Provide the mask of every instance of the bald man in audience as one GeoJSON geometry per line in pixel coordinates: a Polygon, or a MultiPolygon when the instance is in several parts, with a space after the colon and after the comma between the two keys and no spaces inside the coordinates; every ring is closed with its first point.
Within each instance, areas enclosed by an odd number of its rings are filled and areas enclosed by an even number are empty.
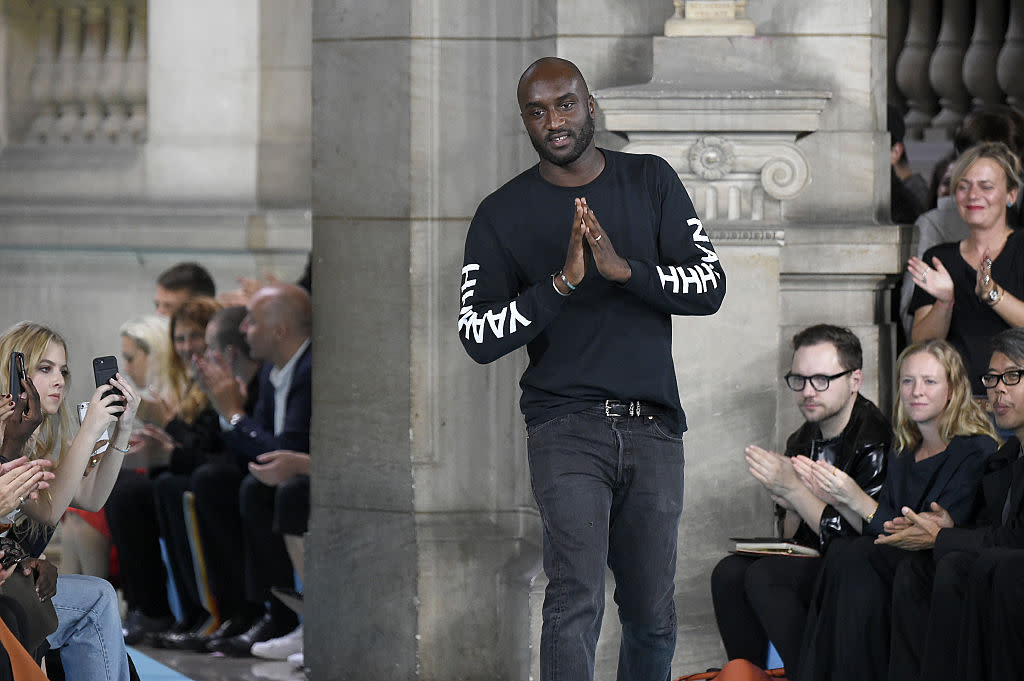
{"type": "MultiPolygon", "coordinates": [[[[245,394],[224,358],[206,357],[197,364],[197,373],[208,396],[221,417],[225,444],[244,463],[267,464],[266,453],[282,450],[308,453],[311,406],[311,301],[307,291],[292,284],[277,284],[260,289],[250,300],[240,328],[245,335],[253,358],[265,362],[259,378],[259,396],[251,415],[245,412],[245,394]]],[[[291,509],[308,502],[308,476],[271,486],[249,473],[240,481],[239,502],[243,538],[246,600],[263,614],[242,634],[210,641],[208,650],[238,656],[250,655],[254,644],[269,642],[260,648],[261,655],[283,659],[302,651],[302,630],[294,613],[270,595],[271,587],[288,588],[294,585],[293,567],[284,543],[281,529],[275,522],[275,509],[279,503],[291,509]]]]}

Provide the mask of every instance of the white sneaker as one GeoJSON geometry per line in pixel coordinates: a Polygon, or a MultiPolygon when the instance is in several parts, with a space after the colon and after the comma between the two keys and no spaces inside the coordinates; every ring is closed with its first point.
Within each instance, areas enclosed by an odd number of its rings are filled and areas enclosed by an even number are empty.
{"type": "Polygon", "coordinates": [[[302,669],[304,666],[304,652],[298,652],[288,656],[287,661],[289,663],[296,669],[302,669]]]}
{"type": "Polygon", "coordinates": [[[252,644],[251,654],[259,658],[278,660],[287,660],[290,655],[303,652],[303,628],[300,624],[296,629],[283,636],[252,644]]]}

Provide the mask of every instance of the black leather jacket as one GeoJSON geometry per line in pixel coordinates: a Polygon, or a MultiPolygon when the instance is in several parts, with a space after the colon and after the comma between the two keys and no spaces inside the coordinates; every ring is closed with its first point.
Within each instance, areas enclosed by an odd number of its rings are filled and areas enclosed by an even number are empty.
{"type": "MultiPolygon", "coordinates": [[[[889,421],[871,401],[858,394],[847,426],[838,437],[823,441],[818,423],[806,423],[788,438],[785,452],[786,456],[804,455],[811,459],[829,462],[852,477],[865,492],[877,499],[885,479],[887,455],[893,436],[889,421]]],[[[824,553],[832,538],[860,534],[832,506],[826,505],[819,522],[819,534],[815,532],[802,520],[793,538],[800,544],[817,548],[824,553]]],[[[785,509],[777,509],[781,518],[785,515],[785,509]]]]}

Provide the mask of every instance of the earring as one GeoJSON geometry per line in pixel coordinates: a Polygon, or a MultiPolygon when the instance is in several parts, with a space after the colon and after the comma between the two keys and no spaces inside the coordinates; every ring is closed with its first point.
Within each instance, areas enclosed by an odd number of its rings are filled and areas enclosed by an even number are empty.
{"type": "Polygon", "coordinates": [[[1014,205],[1014,201],[1012,199],[1008,199],[1007,203],[1007,207],[1011,207],[1014,205]]]}

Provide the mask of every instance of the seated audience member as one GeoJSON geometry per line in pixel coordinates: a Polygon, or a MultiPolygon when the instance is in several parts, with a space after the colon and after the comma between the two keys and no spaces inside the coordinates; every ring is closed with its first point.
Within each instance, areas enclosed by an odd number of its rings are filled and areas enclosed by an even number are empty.
{"type": "MultiPolygon", "coordinates": [[[[214,359],[201,361],[198,366],[200,380],[221,417],[225,444],[243,462],[257,461],[260,454],[282,449],[308,453],[311,409],[311,307],[309,295],[303,288],[289,284],[281,284],[260,289],[249,301],[246,316],[241,325],[254,358],[264,360],[265,364],[260,375],[259,397],[251,416],[245,412],[245,395],[225,362],[214,359]]],[[[270,601],[270,609],[243,634],[210,642],[207,649],[231,655],[249,655],[253,644],[288,635],[301,646],[301,631],[294,613],[269,595],[272,587],[287,588],[293,584],[293,570],[282,537],[272,529],[276,490],[248,474],[241,482],[239,496],[245,565],[246,599],[257,608],[270,601]]],[[[207,503],[200,500],[203,490],[196,489],[197,507],[207,503]]]]}
{"type": "MultiPolygon", "coordinates": [[[[984,589],[990,582],[995,559],[1007,549],[1024,549],[1024,461],[1021,457],[1021,442],[1024,438],[1024,329],[1018,328],[999,333],[993,340],[988,372],[982,377],[998,427],[1016,433],[988,462],[977,493],[982,503],[975,525],[955,526],[951,515],[937,503],[921,514],[910,510],[884,526],[889,535],[879,537],[878,542],[916,553],[912,559],[901,562],[895,574],[893,594],[892,646],[888,678],[904,680],[983,679],[980,669],[965,670],[967,650],[979,648],[978,641],[970,641],[961,636],[961,622],[965,621],[966,602],[977,581],[984,589]]],[[[1012,647],[1020,642],[1004,629],[984,633],[993,648],[1012,647]]],[[[1024,662],[1023,648],[1016,647],[1017,663],[1024,662]]],[[[999,675],[990,678],[1004,679],[1013,675],[999,675]]],[[[1017,608],[1024,608],[1024,602],[1017,602],[1017,608]]]]}
{"type": "MultiPolygon", "coordinates": [[[[30,460],[48,459],[53,465],[53,476],[45,493],[25,499],[10,531],[29,556],[38,557],[53,533],[53,528],[70,504],[90,510],[101,508],[114,484],[127,447],[140,397],[119,374],[93,392],[85,418],[74,435],[74,419],[65,398],[70,386],[66,342],[56,333],[36,323],[20,322],[0,335],[0,356],[9,357],[13,349],[25,353],[29,407],[24,417],[18,410],[4,424],[4,452],[8,438],[16,438],[20,448],[30,460]],[[15,424],[31,416],[39,424],[26,434],[15,424]],[[110,433],[106,448],[96,448],[98,440],[108,428],[110,433]],[[111,391],[111,386],[119,388],[122,396],[111,391]]],[[[56,592],[51,599],[58,618],[57,629],[46,638],[51,648],[59,648],[68,681],[126,681],[130,675],[114,590],[106,580],[80,575],[60,575],[56,581],[56,592]]],[[[38,589],[49,591],[41,572],[46,567],[37,561],[31,565],[38,589]]]]}
{"type": "MultiPolygon", "coordinates": [[[[212,602],[216,605],[220,625],[213,633],[204,629],[182,632],[168,632],[157,637],[153,644],[163,647],[204,652],[211,641],[235,636],[248,630],[262,614],[261,606],[250,606],[245,601],[241,518],[238,506],[238,490],[246,471],[246,463],[226,450],[204,461],[190,476],[162,476],[157,483],[159,503],[170,509],[177,505],[179,516],[187,513],[181,502],[184,490],[195,491],[193,504],[199,541],[197,546],[183,536],[171,536],[169,550],[180,555],[191,555],[207,566],[206,577],[212,602]]],[[[236,306],[218,310],[206,326],[206,357],[223,364],[240,386],[245,386],[245,413],[251,414],[259,395],[259,375],[262,364],[251,357],[249,346],[239,327],[247,312],[244,307],[236,306]]]]}
{"type": "MultiPolygon", "coordinates": [[[[752,445],[747,448],[747,460],[751,473],[777,501],[779,513],[785,517],[785,536],[824,552],[835,537],[860,534],[860,518],[849,521],[802,482],[792,466],[792,457],[798,456],[832,465],[849,474],[870,496],[878,496],[885,473],[885,460],[892,438],[889,422],[873,403],[860,395],[862,351],[858,338],[847,329],[823,324],[807,328],[794,336],[791,371],[785,377],[806,422],[788,438],[785,456],[752,445]]],[[[713,600],[720,633],[730,660],[743,658],[765,667],[769,640],[773,641],[791,675],[795,671],[806,612],[820,564],[820,558],[763,557],[730,554],[717,565],[712,576],[713,600]]]]}
{"type": "Polygon", "coordinates": [[[166,270],[158,277],[154,299],[154,307],[157,315],[169,318],[175,310],[186,300],[192,297],[202,296],[212,298],[216,296],[215,283],[207,270],[197,263],[191,262],[177,264],[166,270]]]}
{"type": "Polygon", "coordinates": [[[936,162],[933,168],[931,176],[931,181],[929,185],[929,210],[936,208],[939,200],[951,195],[951,172],[956,160],[956,153],[950,153],[936,162]]]}
{"type": "Polygon", "coordinates": [[[911,224],[926,210],[928,187],[923,178],[911,168],[904,143],[905,127],[902,113],[896,107],[888,105],[888,129],[890,134],[891,218],[893,222],[900,224],[911,224]]]}
{"type": "MultiPolygon", "coordinates": [[[[1002,142],[1019,157],[1024,149],[1024,119],[1015,109],[1005,107],[993,109],[980,109],[967,114],[953,139],[957,158],[972,147],[984,142],[1002,142]]],[[[961,241],[970,236],[968,226],[961,215],[955,196],[951,195],[947,199],[939,200],[936,208],[923,213],[915,223],[916,241],[914,256],[920,259],[930,249],[941,244],[961,241]]],[[[909,310],[915,282],[909,270],[904,277],[900,298],[899,311],[907,338],[911,336],[914,314],[909,310]]],[[[1014,207],[1010,207],[1007,223],[1018,226],[1019,211],[1014,207]]]]}
{"type": "Polygon", "coordinates": [[[953,171],[952,181],[959,210],[969,226],[969,235],[958,243],[942,244],[928,250],[922,258],[909,259],[908,268],[916,287],[909,308],[914,316],[912,340],[916,342],[940,338],[946,339],[960,352],[970,376],[973,394],[982,398],[986,392],[979,379],[987,367],[989,342],[1000,331],[1024,324],[1024,269],[1018,265],[1024,260],[1024,235],[1010,228],[1007,222],[1007,207],[1016,201],[1021,164],[1018,158],[1003,143],[984,143],[970,149],[960,156],[953,171]]]}
{"type": "Polygon", "coordinates": [[[908,552],[875,543],[875,538],[905,507],[917,512],[928,510],[934,501],[947,510],[956,523],[970,522],[975,508],[976,489],[987,460],[997,447],[993,426],[973,398],[961,358],[951,345],[939,339],[909,346],[898,358],[896,388],[899,398],[894,408],[895,444],[878,501],[865,494],[848,474],[820,461],[812,463],[800,472],[847,520],[863,520],[863,537],[835,541],[825,557],[822,572],[812,599],[801,648],[797,681],[836,681],[848,679],[885,679],[888,669],[893,574],[908,552]]]}
{"type": "Polygon", "coordinates": [[[180,629],[196,627],[207,618],[199,598],[190,554],[168,553],[182,611],[182,620],[175,624],[168,605],[164,565],[158,539],[184,525],[183,521],[164,519],[155,500],[156,480],[164,471],[187,475],[221,447],[220,429],[216,414],[193,378],[192,359],[205,350],[205,326],[219,307],[212,298],[190,298],[174,311],[169,327],[168,340],[175,350],[168,355],[169,366],[166,373],[171,384],[172,396],[169,401],[161,398],[150,402],[150,417],[161,425],[146,424],[137,435],[132,451],[147,451],[155,460],[164,462],[141,472],[127,469],[122,472],[106,506],[107,516],[114,542],[122,556],[121,584],[129,609],[124,626],[125,639],[130,645],[139,642],[146,634],[166,630],[173,625],[180,629]]]}

